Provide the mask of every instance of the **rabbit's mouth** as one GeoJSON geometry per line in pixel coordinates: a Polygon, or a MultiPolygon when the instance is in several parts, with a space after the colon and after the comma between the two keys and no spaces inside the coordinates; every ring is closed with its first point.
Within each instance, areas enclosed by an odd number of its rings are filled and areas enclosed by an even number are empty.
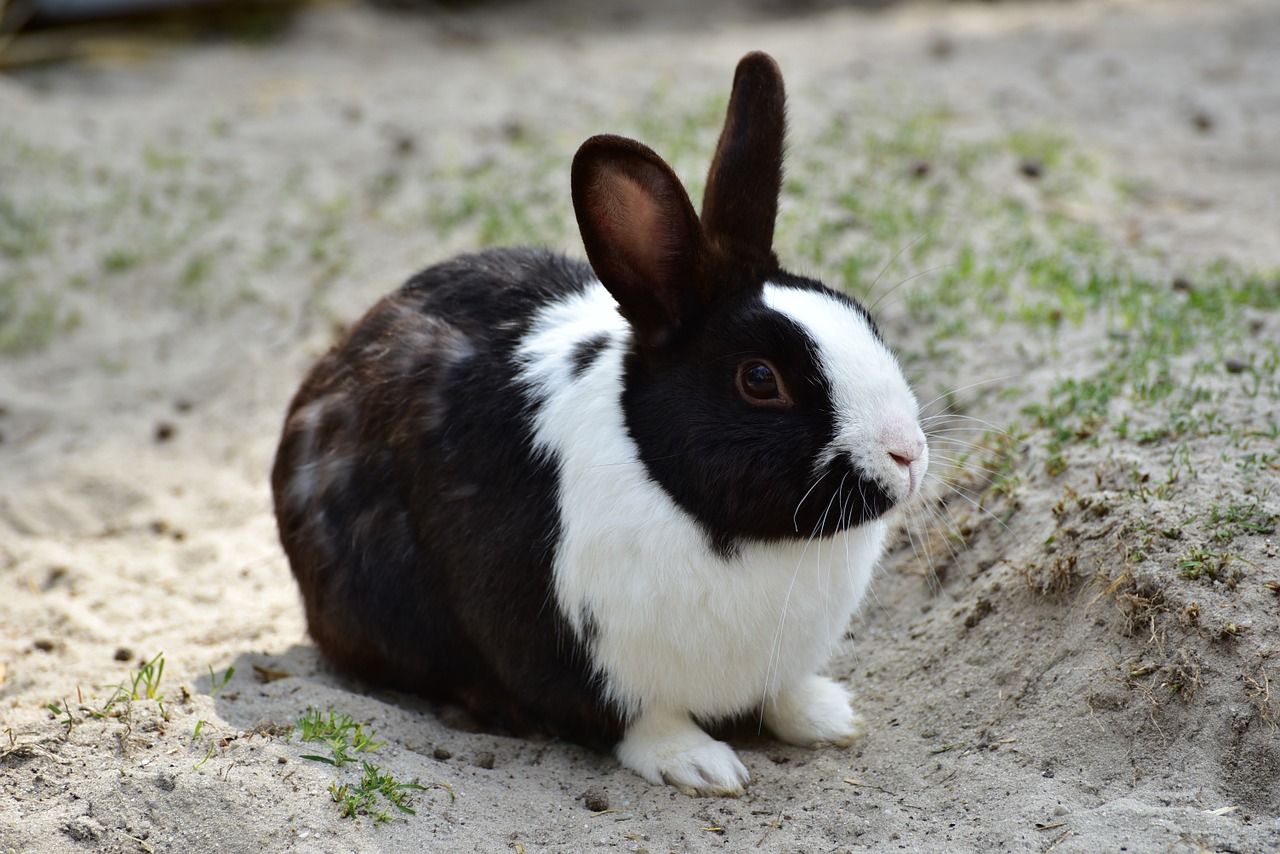
{"type": "Polygon", "coordinates": [[[840,452],[831,459],[796,513],[796,533],[826,536],[876,520],[891,510],[899,502],[891,490],[885,487],[878,478],[870,476],[850,453],[840,452]]]}
{"type": "Polygon", "coordinates": [[[904,411],[889,411],[869,430],[863,428],[835,438],[819,464],[820,475],[808,501],[824,501],[820,522],[813,530],[832,533],[876,520],[894,508],[918,497],[929,462],[929,451],[926,439],[915,419],[904,411]]]}

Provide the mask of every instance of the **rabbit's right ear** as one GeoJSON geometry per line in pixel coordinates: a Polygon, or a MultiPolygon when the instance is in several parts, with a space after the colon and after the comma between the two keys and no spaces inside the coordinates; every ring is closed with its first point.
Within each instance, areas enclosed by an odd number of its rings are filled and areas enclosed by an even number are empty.
{"type": "Polygon", "coordinates": [[[703,251],[702,227],[681,182],[667,164],[650,149],[634,140],[602,134],[586,141],[577,152],[572,165],[572,198],[586,253],[595,273],[618,303],[643,345],[661,346],[691,320],[707,303],[711,295],[701,292],[703,251]]]}
{"type": "Polygon", "coordinates": [[[776,267],[772,244],[783,174],[783,154],[785,131],[785,90],[781,72],[776,62],[766,53],[752,52],[743,57],[737,67],[725,122],[708,175],[702,210],[702,224],[708,240],[735,257],[754,260],[776,267]]]}

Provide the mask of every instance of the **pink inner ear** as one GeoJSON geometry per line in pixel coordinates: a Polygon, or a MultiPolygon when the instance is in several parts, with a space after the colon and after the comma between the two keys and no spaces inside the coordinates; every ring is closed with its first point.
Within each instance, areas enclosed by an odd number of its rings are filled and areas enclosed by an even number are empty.
{"type": "Polygon", "coordinates": [[[636,275],[651,283],[658,272],[657,262],[665,253],[665,231],[659,205],[652,195],[642,184],[626,175],[614,174],[605,184],[599,196],[600,212],[597,222],[607,241],[614,249],[617,257],[636,275]]]}

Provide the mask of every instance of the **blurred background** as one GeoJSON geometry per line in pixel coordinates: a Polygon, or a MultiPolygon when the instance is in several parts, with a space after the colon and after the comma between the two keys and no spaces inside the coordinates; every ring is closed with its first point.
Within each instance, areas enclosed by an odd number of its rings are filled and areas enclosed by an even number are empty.
{"type": "MultiPolygon", "coordinates": [[[[219,38],[267,39],[282,32],[299,12],[318,6],[355,5],[362,0],[4,0],[0,14],[0,69],[64,60],[143,51],[159,42],[219,38]]],[[[661,21],[666,26],[704,26],[719,20],[748,18],[765,19],[817,12],[838,7],[883,8],[900,0],[707,0],[703,2],[616,0],[556,0],[549,2],[510,0],[363,0],[374,6],[425,16],[458,28],[457,37],[467,39],[467,16],[494,15],[517,19],[522,27],[539,28],[571,21],[580,26],[630,26],[661,21]]]]}

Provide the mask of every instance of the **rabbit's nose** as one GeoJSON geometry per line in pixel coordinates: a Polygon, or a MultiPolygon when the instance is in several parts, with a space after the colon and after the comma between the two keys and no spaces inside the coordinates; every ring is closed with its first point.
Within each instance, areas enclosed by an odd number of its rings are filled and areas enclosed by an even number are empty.
{"type": "Polygon", "coordinates": [[[919,460],[926,454],[927,448],[925,437],[915,420],[904,413],[894,413],[886,417],[880,429],[879,439],[881,447],[899,465],[908,466],[919,460]]]}

